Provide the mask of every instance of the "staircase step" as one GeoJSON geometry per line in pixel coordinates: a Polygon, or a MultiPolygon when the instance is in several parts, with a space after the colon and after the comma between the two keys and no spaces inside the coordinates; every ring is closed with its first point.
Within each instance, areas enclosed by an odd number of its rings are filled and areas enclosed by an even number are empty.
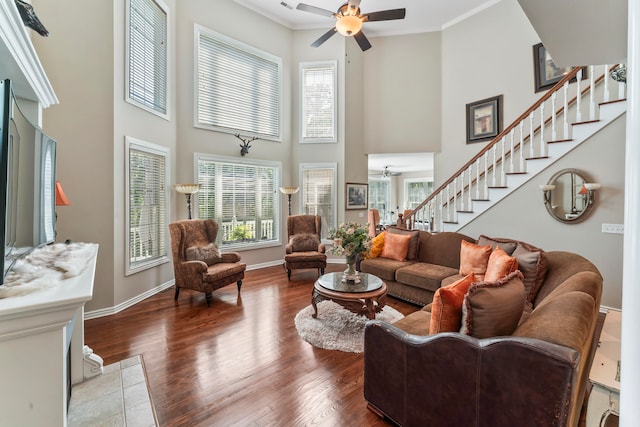
{"type": "Polygon", "coordinates": [[[596,123],[600,121],[600,120],[595,119],[597,120],[592,120],[576,122],[575,122],[571,124],[575,126],[578,125],[583,125],[592,123],[596,123]]]}
{"type": "Polygon", "coordinates": [[[540,156],[538,157],[528,157],[524,159],[528,161],[531,160],[538,160],[549,159],[549,156],[540,156]]]}
{"type": "Polygon", "coordinates": [[[563,139],[559,140],[547,141],[547,144],[554,144],[559,143],[570,142],[574,140],[572,139],[563,139]]]}

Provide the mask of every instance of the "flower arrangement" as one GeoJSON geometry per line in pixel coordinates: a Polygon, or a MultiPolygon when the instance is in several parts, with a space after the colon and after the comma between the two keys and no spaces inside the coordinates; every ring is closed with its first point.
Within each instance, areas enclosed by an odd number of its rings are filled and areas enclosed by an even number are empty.
{"type": "Polygon", "coordinates": [[[371,243],[367,227],[356,223],[351,223],[343,223],[337,228],[332,230],[330,234],[330,238],[333,239],[333,246],[329,249],[329,253],[336,255],[345,255],[347,258],[354,257],[361,253],[366,252],[370,249],[371,243]]]}

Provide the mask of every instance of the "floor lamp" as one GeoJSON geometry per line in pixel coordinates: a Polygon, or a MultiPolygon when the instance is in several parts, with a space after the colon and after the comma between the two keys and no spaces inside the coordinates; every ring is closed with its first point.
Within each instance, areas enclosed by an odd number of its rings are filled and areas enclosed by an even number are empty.
{"type": "Polygon", "coordinates": [[[174,188],[178,192],[186,195],[188,212],[188,219],[192,219],[191,199],[193,194],[197,193],[200,189],[200,184],[176,184],[174,188]]]}
{"type": "Polygon", "coordinates": [[[288,213],[290,217],[291,215],[291,201],[292,195],[298,192],[299,191],[299,187],[280,187],[279,189],[281,193],[282,193],[288,196],[288,213]]]}

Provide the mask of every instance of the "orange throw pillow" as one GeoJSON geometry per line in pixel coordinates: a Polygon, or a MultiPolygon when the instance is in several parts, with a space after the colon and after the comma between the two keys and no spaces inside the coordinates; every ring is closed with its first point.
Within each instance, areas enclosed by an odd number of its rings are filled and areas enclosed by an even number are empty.
{"type": "Polygon", "coordinates": [[[460,331],[462,314],[462,305],[466,294],[471,284],[477,281],[475,275],[472,273],[448,286],[440,288],[435,292],[431,309],[431,316],[429,334],[436,334],[442,332],[455,332],[460,331]]]}
{"type": "Polygon", "coordinates": [[[518,269],[518,263],[516,258],[510,256],[501,248],[497,246],[490,255],[484,279],[484,281],[489,282],[496,281],[518,269]]]}
{"type": "Polygon", "coordinates": [[[465,276],[471,273],[482,276],[486,273],[488,263],[492,250],[492,245],[480,246],[463,240],[461,243],[460,262],[460,267],[459,274],[465,276]]]}
{"type": "Polygon", "coordinates": [[[405,260],[408,252],[411,235],[408,234],[404,235],[388,233],[385,233],[383,248],[380,257],[401,261],[405,260]]]}
{"type": "Polygon", "coordinates": [[[382,232],[376,236],[371,240],[371,245],[370,249],[368,253],[368,258],[376,258],[381,255],[383,248],[385,240],[385,236],[386,232],[382,232]]]}

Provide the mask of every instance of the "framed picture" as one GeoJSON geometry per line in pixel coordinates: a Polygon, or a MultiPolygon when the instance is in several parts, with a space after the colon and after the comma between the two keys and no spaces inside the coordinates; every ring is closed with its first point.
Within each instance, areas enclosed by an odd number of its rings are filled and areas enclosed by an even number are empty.
{"type": "MultiPolygon", "coordinates": [[[[550,88],[560,81],[564,75],[571,71],[574,67],[558,67],[554,62],[549,53],[544,47],[542,43],[540,43],[533,46],[534,80],[535,92],[539,92],[550,88]]],[[[582,79],[587,78],[587,68],[583,66],[582,75],[582,79]]],[[[569,82],[576,82],[575,77],[569,82]]]]}
{"type": "Polygon", "coordinates": [[[467,144],[491,140],[497,136],[502,130],[502,111],[503,95],[493,97],[474,102],[466,105],[466,116],[467,144]]]}
{"type": "Polygon", "coordinates": [[[346,183],[346,209],[368,209],[368,184],[350,183],[346,183]]]}

